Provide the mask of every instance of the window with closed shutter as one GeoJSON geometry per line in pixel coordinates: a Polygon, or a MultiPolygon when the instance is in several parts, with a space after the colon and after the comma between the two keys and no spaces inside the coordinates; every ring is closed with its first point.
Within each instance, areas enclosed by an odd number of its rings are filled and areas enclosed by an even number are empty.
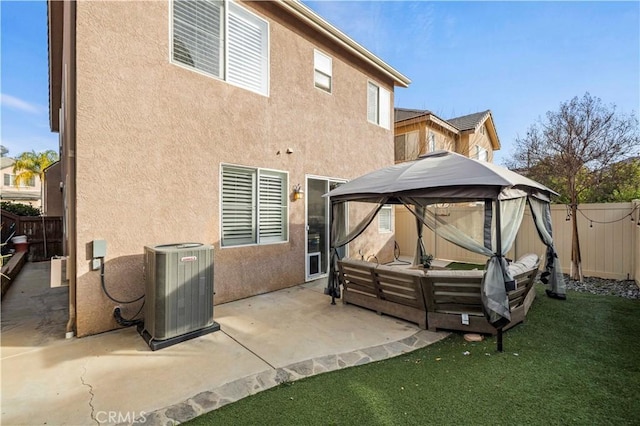
{"type": "Polygon", "coordinates": [[[261,171],[259,178],[259,243],[279,242],[287,240],[287,209],[286,174],[269,171],[261,171]]]}
{"type": "Polygon", "coordinates": [[[172,15],[172,61],[236,85],[268,96],[269,47],[268,43],[269,27],[268,22],[235,3],[224,0],[173,0],[172,15]]]}
{"type": "Polygon", "coordinates": [[[228,34],[228,63],[227,78],[229,82],[261,93],[266,94],[268,89],[268,79],[267,75],[268,69],[268,26],[266,22],[234,3],[229,3],[228,34]]]}
{"type": "Polygon", "coordinates": [[[288,201],[287,197],[288,179],[287,173],[283,172],[237,166],[222,166],[222,247],[253,244],[265,244],[288,241],[288,201]]]}
{"type": "Polygon", "coordinates": [[[255,192],[256,170],[252,169],[224,166],[222,170],[222,246],[229,246],[256,243],[255,214],[256,201],[255,198],[255,192]]]}

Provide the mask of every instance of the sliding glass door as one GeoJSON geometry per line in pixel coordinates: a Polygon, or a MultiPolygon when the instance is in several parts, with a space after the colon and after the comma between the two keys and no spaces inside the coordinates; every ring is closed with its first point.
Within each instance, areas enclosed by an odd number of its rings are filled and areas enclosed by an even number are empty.
{"type": "Polygon", "coordinates": [[[306,251],[305,255],[306,263],[306,280],[308,281],[325,276],[328,270],[330,255],[329,250],[330,238],[329,225],[329,200],[323,195],[345,182],[344,181],[321,177],[314,177],[308,176],[306,182],[306,251]]]}

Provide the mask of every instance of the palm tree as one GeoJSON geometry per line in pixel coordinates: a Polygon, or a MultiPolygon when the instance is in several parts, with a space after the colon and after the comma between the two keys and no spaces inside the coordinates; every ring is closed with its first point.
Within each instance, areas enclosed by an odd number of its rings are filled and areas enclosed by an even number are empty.
{"type": "Polygon", "coordinates": [[[35,179],[37,175],[42,183],[44,180],[44,170],[50,165],[58,160],[58,155],[55,151],[51,150],[40,152],[33,151],[29,152],[24,152],[17,158],[15,160],[13,171],[16,176],[15,179],[15,186],[19,186],[22,184],[26,184],[30,181],[35,179]]]}

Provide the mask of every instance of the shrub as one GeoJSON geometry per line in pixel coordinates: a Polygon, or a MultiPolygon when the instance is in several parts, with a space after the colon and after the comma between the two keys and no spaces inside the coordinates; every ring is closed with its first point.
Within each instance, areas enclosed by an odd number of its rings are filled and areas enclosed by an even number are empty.
{"type": "Polygon", "coordinates": [[[41,213],[39,209],[26,204],[3,201],[1,204],[1,209],[19,216],[40,216],[41,213]]]}

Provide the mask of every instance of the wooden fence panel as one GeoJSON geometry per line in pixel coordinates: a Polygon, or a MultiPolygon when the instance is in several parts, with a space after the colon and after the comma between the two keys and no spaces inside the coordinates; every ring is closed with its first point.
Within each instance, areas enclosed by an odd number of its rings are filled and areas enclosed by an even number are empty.
{"type": "Polygon", "coordinates": [[[25,235],[29,244],[29,259],[33,261],[47,260],[54,256],[59,256],[63,255],[63,226],[61,217],[46,217],[42,216],[38,217],[18,216],[2,210],[2,236],[3,242],[9,237],[11,224],[15,224],[15,236],[21,235],[25,235]]]}

